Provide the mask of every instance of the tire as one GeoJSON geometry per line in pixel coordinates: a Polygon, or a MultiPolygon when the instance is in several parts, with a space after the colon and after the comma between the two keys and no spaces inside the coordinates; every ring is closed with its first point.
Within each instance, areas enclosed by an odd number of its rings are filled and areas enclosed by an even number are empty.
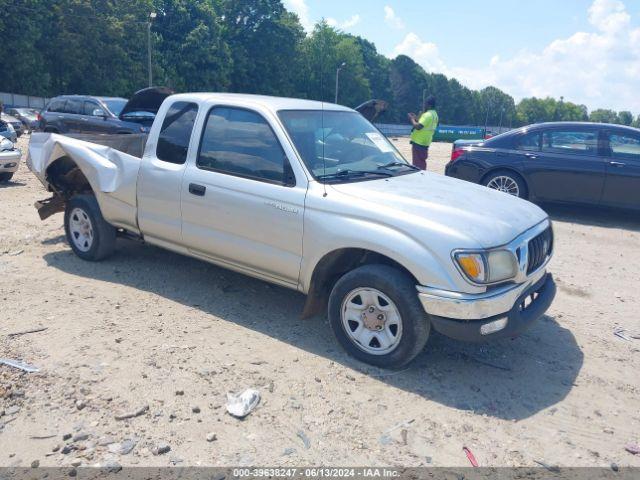
{"type": "Polygon", "coordinates": [[[415,358],[423,349],[428,339],[430,330],[430,321],[417,295],[415,283],[408,274],[388,265],[366,265],[355,269],[341,277],[335,285],[330,295],[328,309],[329,322],[338,341],[349,354],[363,362],[380,367],[395,369],[402,367],[415,358]]]}
{"type": "Polygon", "coordinates": [[[486,187],[507,193],[520,198],[527,199],[528,197],[528,191],[527,186],[523,178],[518,174],[510,170],[498,170],[487,175],[484,179],[482,183],[486,187]]]}
{"type": "Polygon", "coordinates": [[[0,173],[0,182],[9,182],[12,178],[14,176],[14,172],[2,172],[4,173],[0,173]]]}
{"type": "Polygon", "coordinates": [[[84,260],[91,261],[100,261],[112,254],[115,249],[116,237],[116,229],[103,218],[95,196],[91,195],[78,195],[73,197],[68,201],[65,209],[64,222],[66,237],[69,244],[76,255],[84,260]]]}

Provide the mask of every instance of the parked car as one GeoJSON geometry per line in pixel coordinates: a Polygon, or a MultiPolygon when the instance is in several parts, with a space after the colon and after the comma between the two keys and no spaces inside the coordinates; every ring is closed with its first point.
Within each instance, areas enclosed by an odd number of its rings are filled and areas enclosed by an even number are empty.
{"type": "Polygon", "coordinates": [[[9,182],[18,168],[21,155],[21,151],[15,148],[14,143],[4,137],[0,137],[0,182],[9,182]]]}
{"type": "Polygon", "coordinates": [[[475,341],[514,336],[544,314],[555,296],[555,283],[545,269],[553,251],[552,227],[547,215],[537,206],[514,197],[415,168],[403,159],[392,144],[362,115],[346,107],[312,101],[248,95],[199,93],[174,95],[164,100],[151,129],[142,158],[94,143],[57,135],[35,133],[30,141],[29,168],[54,196],[37,204],[42,218],[64,210],[66,236],[72,249],[80,258],[95,262],[113,253],[117,235],[126,235],[308,294],[304,317],[328,309],[329,322],[340,344],[357,359],[384,367],[400,367],[411,360],[425,347],[431,328],[456,339],[475,341]]]}
{"type": "Polygon", "coordinates": [[[101,97],[77,95],[66,95],[52,98],[41,115],[39,130],[46,132],[65,134],[124,134],[147,133],[154,119],[154,113],[145,108],[145,102],[155,101],[156,97],[164,99],[174,91],[163,87],[153,87],[136,92],[130,100],[117,97],[101,97]]]}
{"type": "Polygon", "coordinates": [[[531,201],[574,203],[640,209],[640,129],[617,125],[574,122],[555,122],[532,125],[497,136],[481,143],[454,143],[450,160],[445,169],[446,175],[484,185],[531,201]]]}
{"type": "Polygon", "coordinates": [[[17,141],[17,134],[11,123],[6,122],[0,117],[0,137],[4,137],[14,143],[17,141]]]}
{"type": "Polygon", "coordinates": [[[0,115],[0,119],[5,122],[11,125],[15,131],[18,138],[24,133],[24,128],[22,122],[18,119],[6,113],[2,112],[0,115]]]}
{"type": "Polygon", "coordinates": [[[22,122],[24,130],[27,131],[33,131],[38,128],[39,123],[40,119],[38,110],[31,108],[14,107],[7,109],[7,113],[12,116],[18,119],[22,122]]]}

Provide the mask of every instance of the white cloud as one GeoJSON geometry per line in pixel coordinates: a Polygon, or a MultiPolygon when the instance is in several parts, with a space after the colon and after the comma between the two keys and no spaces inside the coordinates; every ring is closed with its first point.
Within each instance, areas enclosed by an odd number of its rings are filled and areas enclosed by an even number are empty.
{"type": "Polygon", "coordinates": [[[385,22],[395,28],[400,29],[404,29],[405,25],[402,19],[398,17],[392,7],[388,6],[384,6],[385,18],[385,22]]]}
{"type": "Polygon", "coordinates": [[[305,0],[284,0],[283,2],[286,9],[296,14],[299,18],[301,24],[306,31],[311,31],[315,23],[310,19],[309,8],[305,0]]]}
{"type": "Polygon", "coordinates": [[[428,71],[444,73],[457,78],[469,87],[478,88],[494,85],[513,95],[517,100],[529,96],[545,97],[550,96],[558,98],[562,95],[568,101],[586,104],[590,109],[603,107],[640,113],[640,95],[636,94],[640,82],[640,28],[632,28],[630,15],[621,0],[594,0],[587,13],[589,21],[593,28],[591,32],[577,32],[569,37],[555,40],[539,51],[522,50],[509,59],[495,54],[484,68],[474,68],[447,66],[434,43],[424,42],[414,33],[410,33],[394,50],[394,55],[402,53],[409,55],[428,71]]]}
{"type": "Polygon", "coordinates": [[[344,30],[348,29],[354,26],[360,22],[360,17],[357,13],[350,18],[342,22],[337,21],[335,18],[330,17],[325,19],[328,25],[337,28],[344,30]]]}
{"type": "Polygon", "coordinates": [[[402,42],[395,47],[393,54],[394,57],[401,54],[407,55],[429,72],[436,72],[447,73],[447,68],[440,56],[438,48],[435,43],[427,42],[423,42],[417,34],[413,33],[409,33],[405,37],[402,42]]]}

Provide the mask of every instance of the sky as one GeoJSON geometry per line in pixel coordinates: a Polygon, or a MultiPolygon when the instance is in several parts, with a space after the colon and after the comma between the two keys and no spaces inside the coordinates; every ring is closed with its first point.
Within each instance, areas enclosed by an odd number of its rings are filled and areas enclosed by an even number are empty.
{"type": "Polygon", "coordinates": [[[284,0],[285,7],[297,13],[307,32],[322,18],[343,31],[366,38],[376,44],[379,52],[391,58],[401,54],[409,55],[427,71],[454,77],[467,86],[476,89],[494,85],[515,97],[516,101],[529,96],[544,97],[549,96],[587,105],[589,109],[604,108],[627,110],[640,115],[640,0],[460,0],[454,1],[436,0],[284,0]]]}

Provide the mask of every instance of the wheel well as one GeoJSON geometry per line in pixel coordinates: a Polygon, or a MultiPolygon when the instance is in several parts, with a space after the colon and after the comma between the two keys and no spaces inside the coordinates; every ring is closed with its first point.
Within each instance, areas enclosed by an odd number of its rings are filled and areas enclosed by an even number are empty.
{"type": "Polygon", "coordinates": [[[330,252],[323,257],[314,268],[302,317],[307,318],[325,310],[329,296],[336,282],[345,274],[354,269],[363,265],[374,264],[382,264],[391,266],[409,275],[417,285],[418,283],[414,276],[403,266],[391,258],[376,252],[364,249],[354,248],[345,248],[330,252]]]}
{"type": "Polygon", "coordinates": [[[71,158],[65,156],[60,158],[55,161],[47,168],[45,177],[51,189],[56,193],[68,198],[75,194],[88,193],[93,193],[91,186],[85,175],[71,158]]]}

